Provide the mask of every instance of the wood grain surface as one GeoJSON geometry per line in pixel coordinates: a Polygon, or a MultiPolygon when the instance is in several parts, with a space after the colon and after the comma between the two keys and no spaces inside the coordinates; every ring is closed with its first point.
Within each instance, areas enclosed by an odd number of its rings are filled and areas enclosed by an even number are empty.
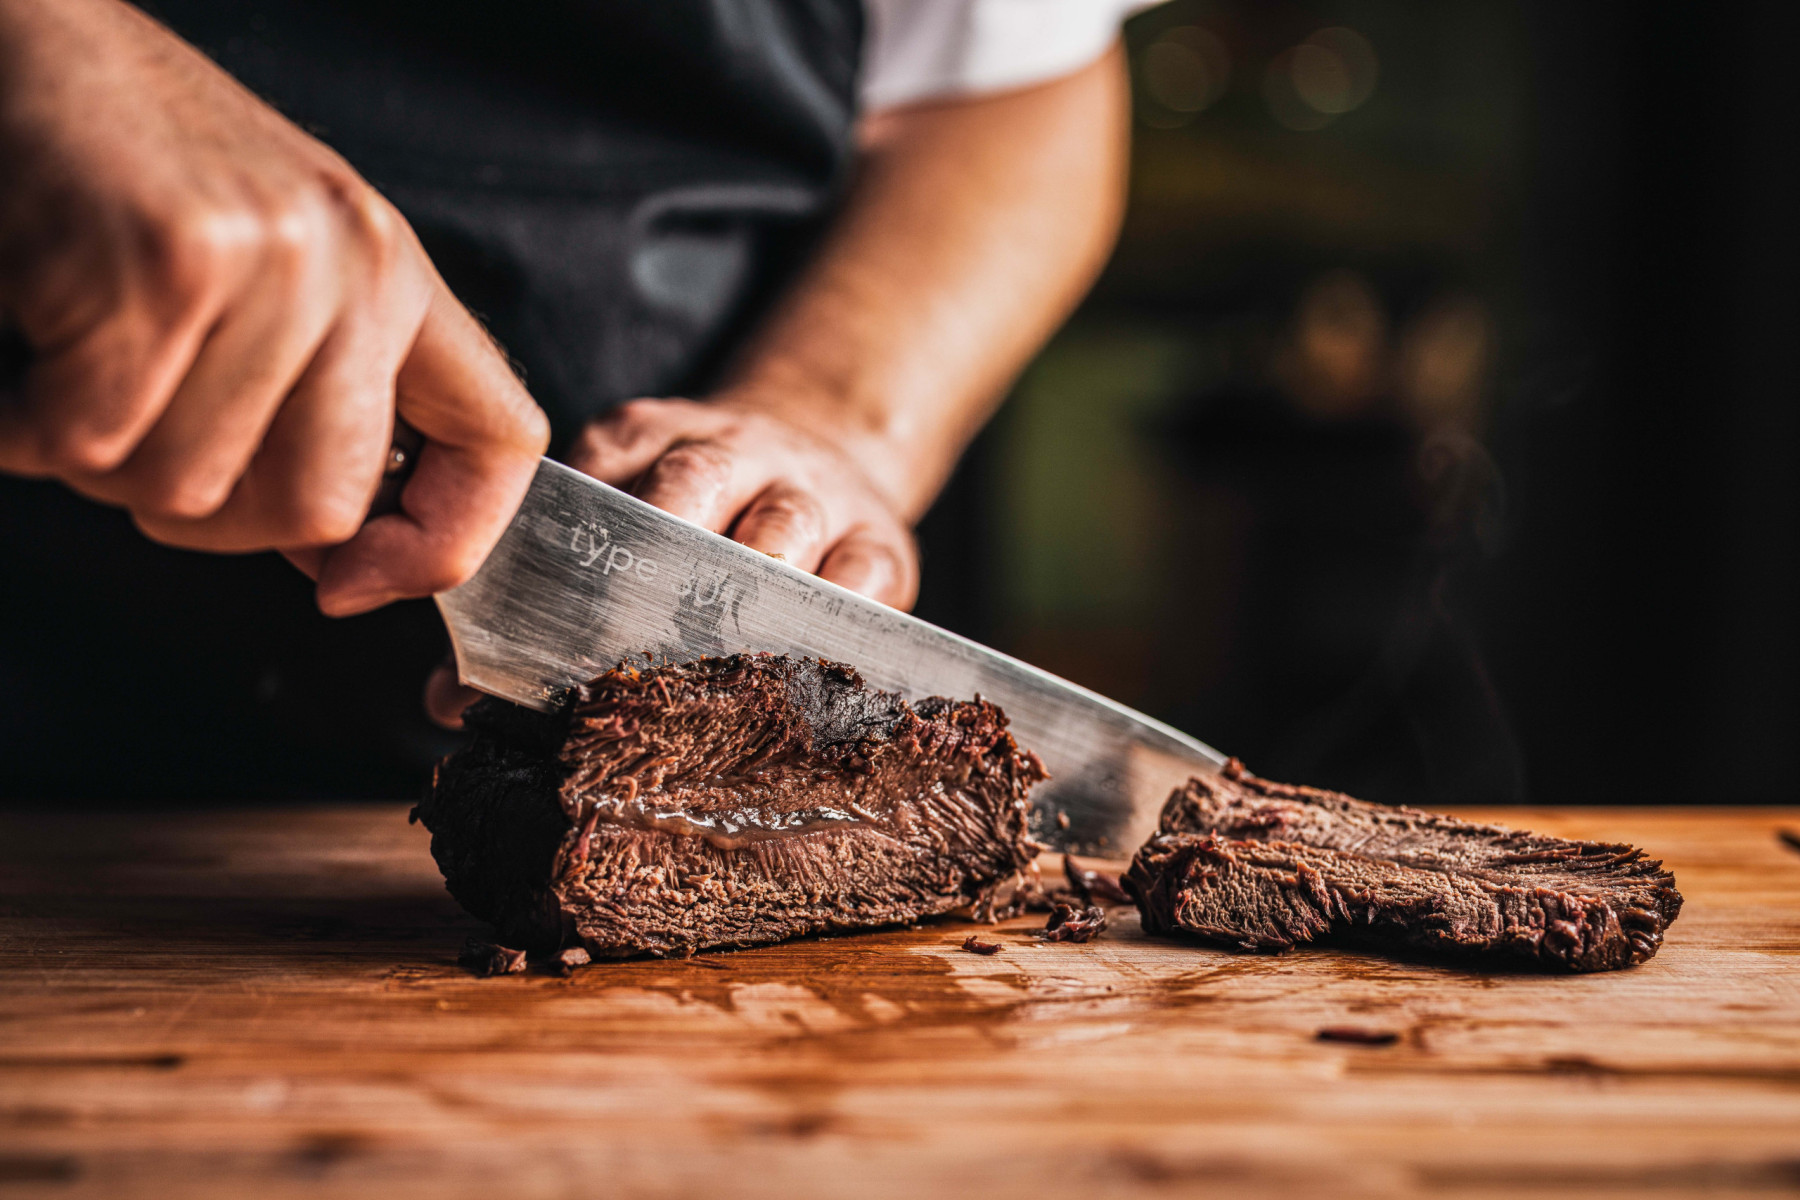
{"type": "Polygon", "coordinates": [[[1255,958],[1144,938],[1128,910],[1102,939],[1084,946],[1034,943],[1029,919],[984,934],[1004,947],[989,958],[958,949],[972,927],[957,922],[680,961],[604,964],[573,974],[471,979],[452,960],[474,923],[451,902],[403,805],[142,815],[0,814],[0,1195],[202,1197],[813,1197],[1284,1195],[1351,1196],[1765,1195],[1800,1192],[1800,853],[1777,836],[1800,827],[1800,810],[1542,810],[1481,814],[1558,834],[1638,842],[1669,861],[1688,902],[1661,955],[1638,970],[1580,978],[1494,973],[1321,950],[1255,958]],[[1397,1036],[1387,1046],[1317,1040],[1329,1026],[1397,1036]]]}

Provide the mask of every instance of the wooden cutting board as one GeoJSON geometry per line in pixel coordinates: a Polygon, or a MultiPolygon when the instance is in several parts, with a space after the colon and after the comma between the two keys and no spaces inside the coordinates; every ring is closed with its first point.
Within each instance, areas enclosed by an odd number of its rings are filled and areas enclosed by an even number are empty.
{"type": "Polygon", "coordinates": [[[461,939],[480,928],[451,902],[403,805],[125,815],[0,814],[0,1194],[24,1196],[819,1197],[1280,1195],[1347,1196],[1759,1195],[1800,1192],[1800,853],[1777,840],[1777,828],[1800,829],[1800,810],[1539,810],[1478,814],[1562,835],[1637,842],[1670,861],[1688,903],[1660,957],[1635,971],[1567,978],[1475,971],[1327,951],[1255,958],[1144,938],[1129,911],[1091,945],[1039,945],[1026,919],[984,933],[1005,946],[994,958],[957,949],[972,928],[957,922],[680,961],[600,965],[572,975],[473,979],[453,964],[461,939]],[[1333,1025],[1398,1035],[1389,1046],[1317,1041],[1333,1025]]]}

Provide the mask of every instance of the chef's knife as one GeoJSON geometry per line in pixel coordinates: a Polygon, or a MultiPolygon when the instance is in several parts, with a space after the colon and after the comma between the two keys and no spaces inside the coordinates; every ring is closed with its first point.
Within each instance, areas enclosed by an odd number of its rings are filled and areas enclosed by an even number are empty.
{"type": "Polygon", "coordinates": [[[520,510],[476,576],[436,599],[449,629],[464,684],[542,711],[550,709],[572,688],[625,661],[675,661],[742,652],[768,652],[833,660],[852,665],[871,685],[909,698],[981,696],[1002,706],[1021,745],[1037,752],[1053,778],[1032,793],[1042,839],[1060,848],[1130,852],[1150,830],[1169,790],[1191,775],[1216,770],[1224,756],[1196,739],[1084,688],[859,595],[670,514],[558,463],[543,460],[520,510]]]}

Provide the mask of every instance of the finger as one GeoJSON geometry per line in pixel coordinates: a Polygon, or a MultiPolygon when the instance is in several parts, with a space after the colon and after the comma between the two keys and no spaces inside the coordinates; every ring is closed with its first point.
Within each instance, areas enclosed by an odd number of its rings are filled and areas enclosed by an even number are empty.
{"type": "MultiPolygon", "coordinates": [[[[333,329],[273,419],[249,467],[225,504],[212,516],[201,519],[167,518],[135,511],[138,527],[155,540],[188,548],[228,553],[273,548],[294,551],[335,545],[353,538],[362,524],[385,469],[392,426],[396,375],[406,348],[405,335],[395,328],[416,321],[422,298],[408,315],[403,302],[385,318],[362,307],[350,313],[333,329]]],[[[323,557],[308,556],[316,579],[323,557]]]]}
{"type": "Polygon", "coordinates": [[[289,563],[308,577],[316,582],[329,548],[323,547],[302,547],[286,549],[280,552],[289,563]]]}
{"type": "Polygon", "coordinates": [[[197,521],[219,512],[248,468],[284,399],[312,365],[339,309],[339,290],[334,273],[323,269],[329,258],[304,252],[310,240],[296,237],[285,239],[266,261],[254,291],[226,314],[208,338],[160,418],[122,467],[104,476],[71,481],[81,491],[97,499],[124,504],[141,514],[197,521]]]}
{"type": "Polygon", "coordinates": [[[427,678],[424,690],[423,702],[427,715],[433,722],[446,729],[461,729],[463,725],[463,714],[469,705],[481,698],[481,693],[460,683],[453,663],[444,663],[435,668],[427,678]]]}
{"type": "Polygon", "coordinates": [[[359,282],[348,293],[333,286],[324,298],[339,309],[338,318],[273,418],[246,471],[223,508],[205,520],[173,520],[137,513],[138,525],[153,538],[192,548],[224,552],[272,548],[290,552],[290,559],[316,579],[324,568],[324,555],[306,552],[348,541],[360,529],[385,469],[394,416],[396,377],[418,334],[437,282],[405,223],[371,192],[335,214],[352,218],[342,247],[354,257],[313,254],[312,258],[359,282]]]}
{"type": "Polygon", "coordinates": [[[433,285],[428,311],[396,381],[398,413],[428,440],[400,499],[402,512],[377,517],[327,557],[319,581],[318,603],[328,615],[349,615],[398,599],[448,590],[466,580],[477,570],[516,512],[550,439],[548,422],[481,327],[439,282],[433,285]]]}
{"type": "Polygon", "coordinates": [[[741,455],[717,443],[701,440],[676,442],[660,455],[632,489],[639,498],[670,513],[721,533],[729,529],[746,502],[755,494],[758,481],[741,455]]]}
{"type": "MultiPolygon", "coordinates": [[[[642,399],[623,403],[587,424],[570,447],[565,459],[568,465],[612,485],[626,487],[640,478],[684,431],[674,420],[677,414],[697,415],[700,407],[689,402],[642,399]]],[[[684,429],[691,436],[692,428],[684,429]]]]}
{"type": "Polygon", "coordinates": [[[162,414],[231,296],[235,295],[255,262],[260,226],[251,218],[218,213],[189,221],[179,229],[149,235],[150,261],[122,271],[119,264],[71,260],[38,281],[30,306],[22,306],[17,316],[38,354],[26,378],[24,405],[0,414],[0,470],[32,475],[103,474],[122,465],[162,414]],[[95,278],[111,280],[97,288],[95,278]]]}
{"type": "Polygon", "coordinates": [[[110,471],[126,460],[163,411],[199,349],[216,314],[216,306],[198,308],[172,323],[148,306],[122,303],[122,308],[67,345],[46,350],[40,345],[24,379],[21,403],[0,408],[0,471],[24,475],[95,474],[110,471]]]}
{"type": "Polygon", "coordinates": [[[918,581],[917,556],[909,538],[883,537],[863,528],[848,534],[829,550],[818,572],[819,576],[846,588],[901,610],[909,610],[917,597],[918,581]]]}
{"type": "Polygon", "coordinates": [[[811,493],[785,484],[775,484],[766,488],[747,505],[733,527],[732,536],[738,542],[769,555],[779,557],[799,568],[810,572],[816,570],[825,550],[829,518],[823,503],[811,493]]]}

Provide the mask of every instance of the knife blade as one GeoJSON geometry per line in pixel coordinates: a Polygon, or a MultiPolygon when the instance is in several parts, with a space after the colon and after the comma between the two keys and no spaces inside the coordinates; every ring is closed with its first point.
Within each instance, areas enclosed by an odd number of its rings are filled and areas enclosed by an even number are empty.
{"type": "Polygon", "coordinates": [[[915,700],[934,695],[965,699],[978,694],[1004,708],[1019,744],[1039,754],[1052,778],[1032,793],[1040,840],[1067,850],[1130,852],[1148,834],[1169,791],[1191,775],[1216,770],[1224,756],[1190,736],[1083,687],[862,596],[677,517],[547,458],[513,521],[475,577],[435,598],[450,632],[460,676],[465,685],[540,710],[552,710],[569,691],[627,660],[686,661],[708,656],[763,652],[836,660],[855,667],[870,685],[915,700]]]}

